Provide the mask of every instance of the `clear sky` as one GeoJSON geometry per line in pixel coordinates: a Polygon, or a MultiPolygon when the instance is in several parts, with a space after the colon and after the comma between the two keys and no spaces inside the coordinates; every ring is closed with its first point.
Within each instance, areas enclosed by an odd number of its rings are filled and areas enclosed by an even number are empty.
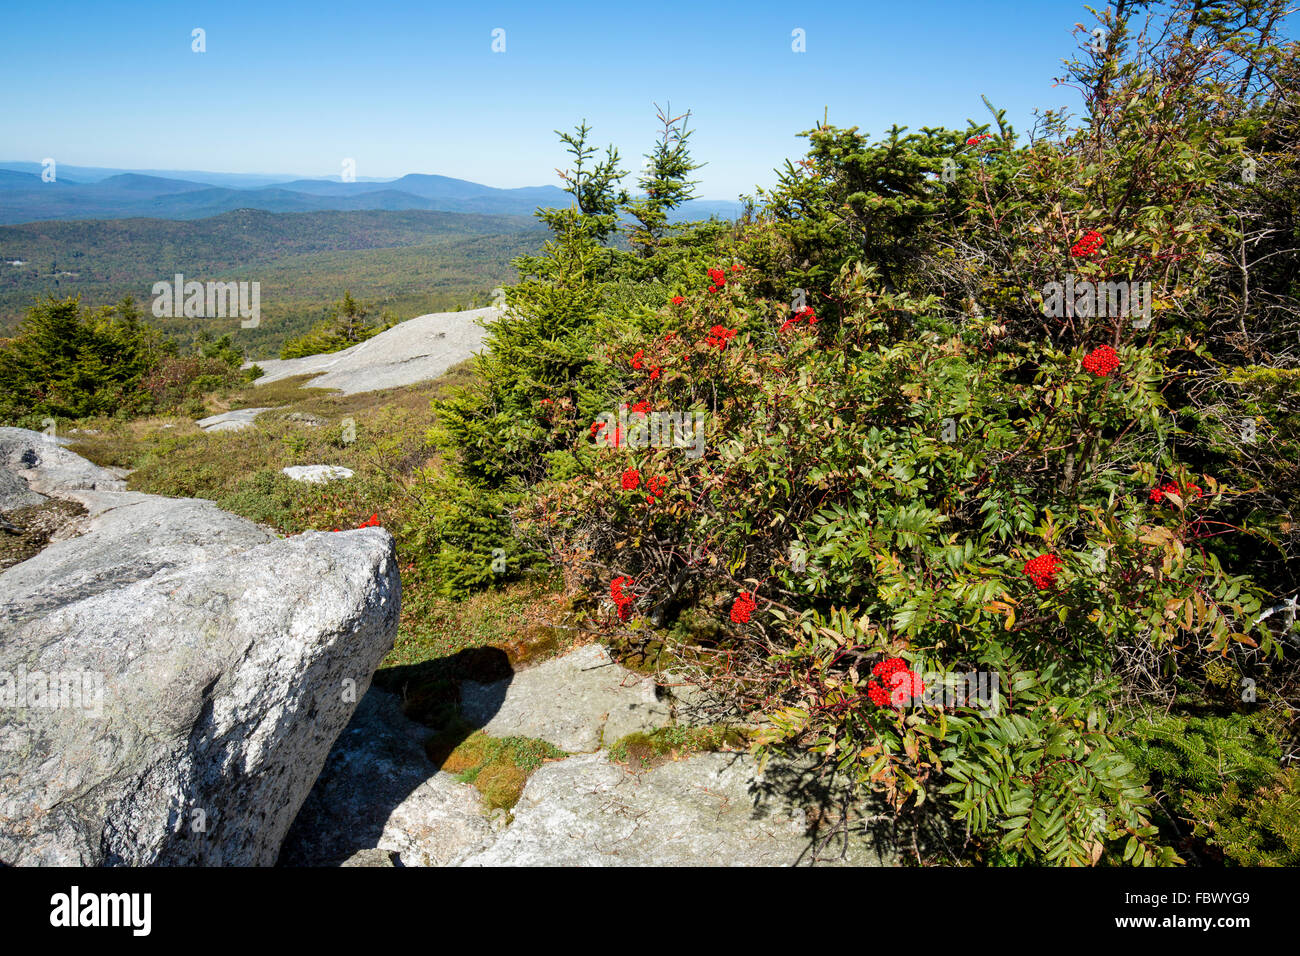
{"type": "Polygon", "coordinates": [[[984,93],[1024,131],[1035,107],[1078,107],[1075,92],[1052,82],[1081,40],[1070,36],[1076,22],[1094,22],[1076,0],[865,0],[731,4],[644,0],[635,3],[331,2],[18,2],[10,0],[0,18],[0,160],[55,160],[70,165],[338,176],[343,158],[355,158],[357,177],[396,177],[409,172],[437,173],[501,187],[550,184],[565,158],[553,132],[587,118],[600,145],[613,141],[634,168],[654,135],[653,102],[693,111],[701,198],[728,199],[773,181],[773,168],[804,153],[798,134],[829,110],[830,122],[878,133],[892,124],[958,126],[987,118],[979,96],[984,93]],[[206,30],[206,53],[191,52],[193,28],[206,30]],[[792,52],[793,30],[805,30],[806,53],[792,52]],[[492,52],[492,31],[505,30],[505,53],[492,52]]]}

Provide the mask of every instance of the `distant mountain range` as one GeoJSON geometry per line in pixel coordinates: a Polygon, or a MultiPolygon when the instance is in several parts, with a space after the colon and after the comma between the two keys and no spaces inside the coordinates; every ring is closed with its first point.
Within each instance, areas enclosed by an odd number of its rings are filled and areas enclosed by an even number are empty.
{"type": "Polygon", "coordinates": [[[50,221],[0,226],[0,339],[12,333],[28,310],[41,298],[79,295],[85,308],[111,304],[129,295],[146,310],[148,322],[186,345],[203,331],[217,337],[229,331],[252,358],[277,355],[283,342],[308,330],[347,289],[360,301],[401,318],[488,303],[494,288],[517,280],[512,261],[519,255],[536,253],[549,234],[532,216],[495,216],[425,210],[333,210],[293,213],[241,209],[198,220],[146,218],[50,221]],[[257,281],[261,288],[261,325],[248,329],[224,319],[153,316],[151,306],[155,282],[172,281],[176,272],[199,281],[257,281]]]}
{"type": "MultiPolygon", "coordinates": [[[[201,219],[240,209],[287,212],[383,210],[394,211],[418,210],[496,215],[530,215],[538,208],[567,206],[572,198],[557,186],[544,186],[501,189],[438,175],[410,174],[394,180],[360,179],[352,183],[328,179],[287,178],[261,174],[230,174],[190,171],[126,170],[59,165],[55,182],[42,182],[40,163],[0,161],[0,225],[51,220],[121,219],[142,217],[177,220],[201,219]]],[[[740,203],[729,201],[693,200],[680,209],[675,219],[735,218],[740,203]]]]}

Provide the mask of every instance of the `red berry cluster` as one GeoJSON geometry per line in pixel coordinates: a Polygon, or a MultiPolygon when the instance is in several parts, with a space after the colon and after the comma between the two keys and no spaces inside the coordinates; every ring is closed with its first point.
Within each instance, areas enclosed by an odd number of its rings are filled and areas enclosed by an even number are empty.
{"type": "Polygon", "coordinates": [[[642,400],[629,406],[627,406],[631,412],[644,415],[649,413],[652,409],[651,403],[647,400],[642,400]]]}
{"type": "Polygon", "coordinates": [[[881,681],[872,680],[868,683],[867,692],[871,701],[879,707],[889,706],[891,702],[890,689],[900,690],[904,696],[912,698],[919,697],[924,691],[924,685],[918,675],[911,671],[904,659],[896,657],[876,663],[871,673],[881,681]]]}
{"type": "Polygon", "coordinates": [[[706,339],[707,344],[715,346],[720,350],[725,350],[728,343],[739,331],[736,329],[729,329],[722,325],[714,325],[711,330],[711,334],[706,339]]]}
{"type": "Polygon", "coordinates": [[[657,476],[647,480],[647,489],[650,493],[646,497],[647,504],[654,504],[658,498],[662,496],[669,480],[666,476],[657,476]]]}
{"type": "Polygon", "coordinates": [[[986,139],[994,138],[991,133],[985,133],[966,139],[966,145],[974,145],[979,143],[986,139]]]}
{"type": "Polygon", "coordinates": [[[1029,560],[1024,566],[1024,572],[1039,590],[1049,589],[1056,584],[1055,577],[1063,563],[1062,559],[1053,554],[1046,554],[1029,560]]]}
{"type": "MultiPolygon", "coordinates": [[[[616,448],[620,447],[622,438],[620,426],[616,425],[613,431],[612,436],[609,440],[609,445],[616,448]]],[[[592,424],[590,431],[590,437],[595,440],[598,433],[605,429],[607,423],[598,421],[592,424]]]]}
{"type": "MultiPolygon", "coordinates": [[[[708,275],[712,284],[708,287],[710,292],[717,292],[726,286],[726,274],[724,270],[719,268],[713,268],[708,270],[708,275]]],[[[734,273],[738,273],[744,271],[744,266],[738,263],[733,263],[730,270],[734,273]]],[[[679,299],[674,299],[674,304],[679,304],[679,299]]]]}
{"type": "MultiPolygon", "coordinates": [[[[647,503],[652,504],[660,497],[662,497],[669,480],[667,476],[656,476],[646,480],[646,489],[649,493],[646,497],[647,503]]],[[[631,491],[635,490],[641,486],[642,477],[639,471],[633,468],[628,468],[621,475],[621,486],[623,490],[631,491]]]]}
{"type": "Polygon", "coordinates": [[[1071,255],[1078,258],[1091,258],[1105,242],[1105,237],[1095,230],[1090,230],[1071,247],[1071,255]]]}
{"type": "Polygon", "coordinates": [[[751,614],[756,608],[756,599],[748,592],[741,592],[733,604],[730,613],[731,620],[736,623],[746,623],[750,621],[751,614]]]}
{"type": "Polygon", "coordinates": [[[662,370],[659,366],[649,365],[645,357],[644,350],[637,350],[631,360],[632,367],[637,370],[648,369],[650,373],[650,380],[656,380],[660,377],[662,370]]]}
{"type": "Polygon", "coordinates": [[[678,295],[671,298],[671,304],[675,306],[681,305],[684,301],[684,297],[678,295]]]}
{"type": "Polygon", "coordinates": [[[810,327],[816,323],[818,319],[813,309],[809,306],[804,306],[795,312],[793,316],[785,321],[778,331],[782,334],[791,328],[796,326],[801,319],[806,318],[810,327]]]}
{"type": "Polygon", "coordinates": [[[631,586],[634,582],[632,578],[620,575],[611,582],[610,591],[611,597],[617,608],[619,620],[627,620],[631,612],[631,606],[635,599],[635,595],[629,594],[624,591],[624,586],[631,586]]]}
{"type": "Polygon", "coordinates": [[[1088,353],[1082,360],[1082,365],[1085,370],[1102,377],[1107,377],[1118,368],[1120,364],[1117,353],[1110,345],[1104,345],[1088,353]]]}
{"type": "Polygon", "coordinates": [[[1192,482],[1181,488],[1176,482],[1167,482],[1150,490],[1149,497],[1152,502],[1159,503],[1163,501],[1166,495],[1171,494],[1177,495],[1185,501],[1189,498],[1199,498],[1203,496],[1203,490],[1192,482]]]}

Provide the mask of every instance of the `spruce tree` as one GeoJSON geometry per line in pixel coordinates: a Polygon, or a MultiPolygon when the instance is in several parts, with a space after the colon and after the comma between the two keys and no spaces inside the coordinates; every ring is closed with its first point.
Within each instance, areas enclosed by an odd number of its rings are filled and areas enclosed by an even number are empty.
{"type": "MultiPolygon", "coordinates": [[[[619,168],[620,157],[617,148],[612,145],[607,146],[604,158],[592,163],[597,151],[588,141],[590,128],[584,119],[572,133],[556,132],[573,158],[573,169],[557,170],[566,191],[574,197],[579,215],[591,218],[588,227],[598,242],[604,242],[617,226],[617,209],[628,201],[627,191],[618,187],[618,183],[627,175],[627,171],[619,168]]],[[[537,214],[553,231],[558,233],[556,218],[563,210],[541,209],[537,214]]]]}
{"type": "Polygon", "coordinates": [[[0,344],[0,419],[25,424],[38,424],[44,418],[75,418],[132,411],[144,399],[138,385],[157,359],[157,333],[141,322],[141,315],[130,297],[116,305],[85,312],[77,296],[61,300],[51,297],[31,309],[13,339],[0,344]]]}
{"type": "Polygon", "coordinates": [[[656,114],[661,126],[659,138],[652,150],[645,155],[647,162],[638,183],[644,195],[626,203],[624,207],[636,221],[629,231],[629,241],[641,257],[648,258],[654,254],[667,230],[669,213],[692,198],[697,182],[686,178],[703,165],[693,161],[688,147],[690,111],[675,117],[656,104],[656,114]]]}

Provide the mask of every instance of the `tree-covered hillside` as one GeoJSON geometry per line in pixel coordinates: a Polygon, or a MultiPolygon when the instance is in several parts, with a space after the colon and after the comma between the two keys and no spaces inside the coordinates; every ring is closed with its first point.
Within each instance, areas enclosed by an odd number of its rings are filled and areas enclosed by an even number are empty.
{"type": "Polygon", "coordinates": [[[347,290],[401,317],[452,309],[487,299],[491,289],[515,277],[509,261],[539,245],[543,236],[532,219],[433,212],[337,212],[280,214],[245,209],[204,220],[185,222],[148,219],[34,223],[0,228],[0,335],[10,333],[38,297],[80,295],[86,306],[103,306],[131,295],[149,314],[153,284],[180,273],[197,281],[260,281],[262,318],[258,327],[246,329],[228,319],[149,318],[150,322],[184,343],[205,332],[215,337],[230,333],[252,357],[274,357],[286,340],[302,334],[326,316],[328,305],[347,290]]]}

